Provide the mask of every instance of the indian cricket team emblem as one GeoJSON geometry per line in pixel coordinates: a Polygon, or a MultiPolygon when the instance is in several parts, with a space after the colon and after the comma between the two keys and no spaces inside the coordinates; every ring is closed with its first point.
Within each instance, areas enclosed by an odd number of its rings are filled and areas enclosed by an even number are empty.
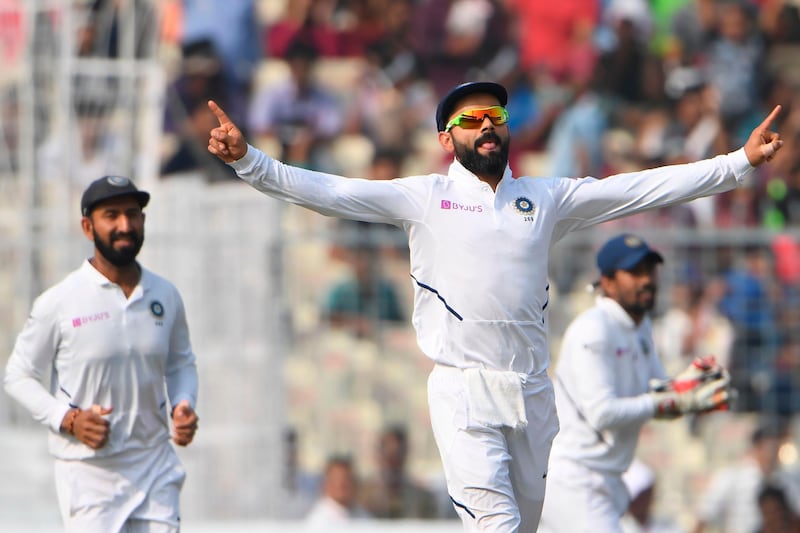
{"type": "Polygon", "coordinates": [[[531,200],[525,197],[518,197],[514,202],[514,207],[517,212],[525,216],[525,220],[532,220],[535,212],[536,207],[531,200]]]}
{"type": "Polygon", "coordinates": [[[629,248],[637,248],[643,245],[643,241],[639,237],[632,235],[627,235],[624,239],[625,245],[629,248]]]}
{"type": "Polygon", "coordinates": [[[159,301],[155,300],[150,303],[150,310],[153,315],[157,318],[162,318],[164,314],[164,309],[162,304],[159,301]]]}
{"type": "Polygon", "coordinates": [[[126,186],[130,184],[130,180],[128,178],[120,176],[108,176],[105,180],[111,185],[121,187],[126,186]]]}

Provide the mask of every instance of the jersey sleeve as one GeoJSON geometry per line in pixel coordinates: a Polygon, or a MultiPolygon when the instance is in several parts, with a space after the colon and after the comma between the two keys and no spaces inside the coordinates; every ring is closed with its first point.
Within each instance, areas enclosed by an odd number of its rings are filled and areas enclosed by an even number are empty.
{"type": "Polygon", "coordinates": [[[569,179],[556,180],[554,196],[560,220],[557,226],[555,235],[558,239],[568,232],[651,209],[689,201],[697,198],[724,192],[736,188],[752,169],[743,148],[731,153],[688,164],[665,166],[638,172],[623,173],[600,179],[590,177],[575,180],[569,179]]]}
{"type": "Polygon", "coordinates": [[[294,167],[273,159],[254,147],[250,146],[244,158],[230,164],[240,178],[259,191],[272,197],[311,209],[324,215],[373,222],[383,222],[400,226],[405,221],[421,220],[429,193],[418,178],[400,178],[392,180],[373,180],[357,178],[350,178],[294,167]]]}
{"type": "Polygon", "coordinates": [[[170,402],[173,407],[183,400],[188,400],[193,409],[197,407],[198,375],[196,365],[196,358],[191,345],[188,326],[183,302],[176,289],[176,316],[170,338],[169,353],[167,358],[166,373],[167,390],[170,402]]]}
{"type": "Polygon", "coordinates": [[[47,310],[49,299],[40,297],[34,303],[31,313],[17,338],[11,355],[7,364],[4,380],[5,391],[31,413],[35,420],[50,427],[54,431],[59,432],[64,415],[72,406],[52,396],[49,390],[44,386],[43,381],[50,372],[55,372],[55,360],[60,340],[60,335],[57,316],[47,310]]]}
{"type": "Polygon", "coordinates": [[[570,350],[570,359],[569,366],[573,369],[572,378],[574,385],[568,392],[581,409],[590,425],[600,431],[650,419],[653,414],[653,403],[647,396],[619,397],[616,392],[613,359],[614,355],[609,348],[610,343],[602,321],[592,320],[583,320],[571,326],[565,335],[564,346],[570,350]]]}

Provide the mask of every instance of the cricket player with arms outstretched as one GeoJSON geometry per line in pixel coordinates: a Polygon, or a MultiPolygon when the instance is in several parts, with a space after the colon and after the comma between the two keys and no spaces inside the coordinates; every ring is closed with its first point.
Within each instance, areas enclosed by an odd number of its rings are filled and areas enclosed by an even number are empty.
{"type": "Polygon", "coordinates": [[[531,532],[537,529],[543,503],[550,446],[558,428],[551,381],[548,377],[547,309],[549,304],[548,253],[550,246],[569,232],[634,213],[736,188],[753,168],[772,157],[783,143],[769,128],[779,111],[777,107],[753,133],[742,149],[707,160],[596,179],[515,177],[508,165],[509,136],[506,88],[493,82],[471,82],[454,87],[440,102],[435,113],[439,145],[455,157],[446,174],[430,174],[384,181],[348,178],[285,165],[247,144],[240,130],[214,102],[208,103],[220,122],[210,133],[208,150],[236,169],[238,176],[263,193],[331,216],[398,225],[409,236],[411,279],[415,291],[413,321],[421,351],[436,363],[427,383],[431,423],[445,472],[449,494],[466,531],[531,532]]]}

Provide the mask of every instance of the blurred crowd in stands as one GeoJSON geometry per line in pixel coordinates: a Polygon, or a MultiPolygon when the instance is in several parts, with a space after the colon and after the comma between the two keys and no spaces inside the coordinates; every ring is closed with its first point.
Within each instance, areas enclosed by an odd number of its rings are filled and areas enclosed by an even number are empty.
{"type": "MultiPolygon", "coordinates": [[[[165,179],[202,175],[211,184],[234,181],[235,174],[206,151],[207,136],[215,121],[205,102],[214,98],[243,129],[251,143],[290,164],[357,177],[379,179],[441,171],[450,163],[435,142],[434,110],[439,99],[450,87],[467,80],[491,79],[508,87],[512,139],[510,163],[516,174],[599,177],[661,165],[690,162],[736,149],[775,104],[784,107],[775,125],[786,143],[774,160],[749,176],[746,185],[732,192],[627,219],[625,228],[689,229],[704,234],[717,229],[763,230],[770,238],[744,242],[657,243],[680,267],[672,273],[668,303],[656,319],[657,340],[668,371],[679,371],[696,355],[715,354],[730,371],[739,394],[734,410],[789,418],[800,410],[800,247],[793,231],[800,227],[800,1],[783,0],[162,0],[154,12],[149,2],[138,0],[141,42],[157,26],[158,50],[136,47],[136,54],[153,54],[162,59],[168,74],[160,175],[165,179]]],[[[405,261],[402,239],[393,229],[343,222],[329,253],[351,270],[320,302],[320,320],[361,340],[381,335],[378,324],[407,322],[407,302],[377,265],[384,261],[405,261]]],[[[318,503],[311,514],[324,522],[344,508],[357,515],[412,517],[449,516],[426,505],[437,500],[389,469],[402,470],[407,444],[405,432],[396,428],[380,438],[382,458],[367,499],[358,499],[352,458],[336,456],[326,462],[323,482],[292,476],[286,482],[299,497],[298,509],[308,513],[319,487],[338,504],[318,503]]],[[[115,57],[114,36],[95,31],[100,20],[113,34],[116,0],[94,0],[77,43],[81,54],[115,57]]],[[[562,297],[582,290],[581,272],[567,269],[554,273],[554,287],[562,297]]],[[[785,503],[786,494],[763,491],[765,505],[785,503]]],[[[707,503],[707,520],[722,516],[707,503]]],[[[762,442],[766,429],[753,435],[754,446],[762,442]]],[[[293,446],[298,434],[290,433],[286,442],[293,446]]],[[[789,506],[800,512],[800,500],[789,506]]]]}
{"type": "MultiPolygon", "coordinates": [[[[770,243],[669,246],[681,266],[668,295],[669,306],[658,318],[659,340],[667,368],[677,371],[696,355],[715,354],[731,371],[739,396],[735,410],[790,416],[800,410],[800,249],[790,233],[779,232],[800,225],[800,8],[790,0],[588,0],[533,2],[526,0],[296,0],[290,1],[167,1],[162,20],[162,46],[175,50],[164,129],[176,139],[173,151],[164,154],[164,178],[200,171],[212,182],[229,180],[234,175],[205,152],[206,134],[213,122],[205,100],[216,99],[245,130],[252,143],[288,163],[334,173],[378,179],[443,170],[449,162],[435,145],[434,109],[440,97],[451,87],[466,80],[492,79],[508,86],[512,136],[511,166],[517,174],[597,177],[659,165],[689,162],[740,148],[749,132],[777,103],[784,107],[776,125],[787,145],[772,162],[750,176],[745,186],[730,193],[626,220],[625,227],[764,229],[777,235],[770,243]]],[[[382,231],[344,222],[340,235],[352,236],[332,245],[332,256],[350,265],[352,274],[331,288],[320,304],[320,318],[363,339],[376,335],[375,324],[407,319],[396,291],[376,266],[388,247],[371,241],[382,231]]],[[[559,280],[564,295],[582,288],[576,275],[559,280]]],[[[325,470],[353,469],[341,459],[325,470]]]]}
{"type": "MultiPolygon", "coordinates": [[[[239,0],[221,4],[209,1],[166,2],[161,33],[179,52],[169,90],[165,127],[177,139],[162,168],[164,178],[199,169],[212,181],[231,179],[233,173],[205,153],[206,133],[214,120],[205,103],[210,98],[216,99],[246,131],[250,141],[286,162],[319,170],[378,179],[440,170],[450,163],[435,147],[433,115],[437,101],[451,87],[466,80],[493,79],[508,86],[512,136],[511,164],[517,174],[597,177],[659,165],[694,161],[741,147],[747,134],[777,103],[784,107],[776,125],[787,145],[772,162],[750,176],[746,185],[730,193],[651,213],[625,222],[626,226],[694,228],[763,228],[772,232],[800,225],[800,5],[790,0],[574,0],[567,2],[533,2],[522,0],[301,0],[286,2],[239,0]],[[380,160],[389,161],[389,175],[377,175],[380,160]]],[[[703,331],[727,323],[729,333],[719,336],[714,352],[730,366],[741,394],[742,410],[770,410],[788,414],[800,408],[788,392],[797,385],[800,368],[800,324],[796,310],[800,295],[800,251],[791,236],[781,235],[768,246],[717,246],[708,261],[703,250],[676,250],[686,270],[672,296],[673,308],[664,320],[677,320],[688,330],[681,343],[668,349],[682,360],[703,349],[703,331]]],[[[335,305],[357,309],[354,285],[337,289],[328,299],[326,314],[341,324],[335,305]]],[[[378,280],[375,289],[390,320],[403,320],[386,280],[378,280]]],[[[360,276],[366,277],[370,251],[363,248],[350,255],[360,276]]]]}
{"type": "MultiPolygon", "coordinates": [[[[253,140],[274,141],[279,158],[294,164],[338,172],[347,170],[331,149],[341,136],[362,135],[371,145],[363,150],[400,150],[413,171],[420,135],[430,145],[435,103],[450,87],[466,80],[493,79],[509,87],[513,141],[512,168],[559,176],[601,176],[644,167],[696,160],[741,146],[746,135],[776,103],[785,107],[777,125],[789,146],[774,162],[737,193],[664,215],[670,224],[704,227],[759,226],[779,227],[799,222],[800,156],[795,148],[800,130],[800,108],[797,104],[800,73],[800,16],[797,3],[790,0],[580,0],[553,3],[512,0],[302,0],[288,2],[241,0],[222,5],[211,1],[166,2],[162,34],[178,47],[181,60],[174,69],[166,122],[168,132],[204,129],[205,100],[217,98],[253,140]],[[269,16],[259,15],[267,4],[282,6],[269,16]]],[[[184,156],[182,165],[165,166],[165,175],[201,163],[184,156]]],[[[209,179],[220,178],[211,167],[209,179]]]]}

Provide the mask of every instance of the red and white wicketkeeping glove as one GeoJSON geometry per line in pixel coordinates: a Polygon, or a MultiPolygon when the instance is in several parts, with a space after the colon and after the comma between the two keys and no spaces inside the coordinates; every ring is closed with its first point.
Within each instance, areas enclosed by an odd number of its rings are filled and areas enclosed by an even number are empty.
{"type": "Polygon", "coordinates": [[[735,395],[735,391],[730,387],[730,376],[726,370],[717,364],[713,356],[695,358],[687,368],[672,379],[668,380],[651,382],[651,395],[656,407],[655,418],[674,418],[689,413],[707,412],[717,410],[728,410],[730,402],[735,395]]]}
{"type": "Polygon", "coordinates": [[[712,381],[721,377],[725,371],[716,361],[713,355],[702,357],[696,357],[686,369],[674,377],[671,381],[671,389],[678,392],[684,392],[695,388],[708,381],[712,381]]]}

